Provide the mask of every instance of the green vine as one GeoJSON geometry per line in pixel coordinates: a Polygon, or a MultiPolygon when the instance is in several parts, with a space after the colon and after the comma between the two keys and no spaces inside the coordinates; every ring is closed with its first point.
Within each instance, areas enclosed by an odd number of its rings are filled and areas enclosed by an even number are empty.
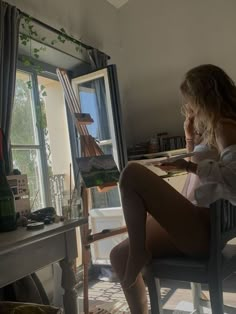
{"type": "MultiPolygon", "coordinates": [[[[24,17],[21,22],[21,26],[24,33],[20,33],[19,38],[20,41],[23,46],[29,47],[30,58],[26,56],[23,56],[22,59],[24,66],[29,67],[34,70],[38,74],[42,74],[43,70],[42,66],[39,65],[37,61],[33,60],[39,60],[41,52],[45,52],[47,48],[43,44],[38,48],[32,48],[31,39],[36,39],[40,42],[45,43],[49,43],[46,36],[41,37],[35,29],[35,26],[32,21],[31,17],[24,17]]],[[[73,37],[68,35],[64,28],[60,28],[61,33],[55,39],[51,40],[49,44],[53,46],[57,45],[58,43],[65,44],[67,41],[75,44],[75,52],[82,52],[82,46],[78,44],[78,43],[73,37]]],[[[32,88],[32,81],[25,82],[30,90],[32,88]]],[[[42,96],[47,96],[46,92],[44,89],[42,96]]]]}
{"type": "MultiPolygon", "coordinates": [[[[19,39],[20,39],[21,44],[25,46],[29,46],[30,50],[30,56],[36,60],[40,58],[40,54],[42,51],[46,51],[46,47],[42,45],[41,47],[32,49],[31,44],[31,39],[36,39],[40,42],[45,43],[43,42],[48,43],[47,37],[40,37],[38,33],[35,29],[35,25],[33,23],[31,18],[29,17],[24,17],[21,22],[21,26],[25,33],[20,33],[19,39]]],[[[54,39],[52,41],[51,39],[49,45],[54,46],[59,43],[61,44],[65,44],[67,42],[71,42],[75,44],[75,51],[78,52],[82,52],[82,45],[77,43],[79,42],[78,41],[74,39],[72,35],[70,35],[66,32],[64,28],[60,28],[61,33],[54,39]]],[[[29,66],[33,68],[37,73],[41,73],[42,71],[42,67],[30,59],[26,57],[24,57],[22,61],[25,66],[29,66]]]]}

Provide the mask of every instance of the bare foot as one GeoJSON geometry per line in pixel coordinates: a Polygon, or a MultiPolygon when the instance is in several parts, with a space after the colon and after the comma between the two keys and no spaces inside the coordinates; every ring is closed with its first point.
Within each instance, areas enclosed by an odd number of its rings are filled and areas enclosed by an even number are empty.
{"type": "Polygon", "coordinates": [[[143,251],[143,252],[139,254],[136,256],[129,256],[126,266],[126,269],[124,279],[121,283],[122,287],[125,289],[127,289],[133,286],[135,283],[138,275],[147,262],[151,259],[151,254],[147,251],[143,251]]]}

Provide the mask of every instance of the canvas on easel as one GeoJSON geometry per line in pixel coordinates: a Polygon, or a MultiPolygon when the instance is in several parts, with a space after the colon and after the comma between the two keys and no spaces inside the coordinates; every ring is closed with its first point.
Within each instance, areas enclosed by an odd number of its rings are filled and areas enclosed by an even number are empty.
{"type": "Polygon", "coordinates": [[[119,180],[120,174],[116,164],[112,155],[101,155],[99,156],[83,157],[77,158],[77,162],[79,169],[81,175],[86,188],[105,186],[115,186],[119,180]]]}

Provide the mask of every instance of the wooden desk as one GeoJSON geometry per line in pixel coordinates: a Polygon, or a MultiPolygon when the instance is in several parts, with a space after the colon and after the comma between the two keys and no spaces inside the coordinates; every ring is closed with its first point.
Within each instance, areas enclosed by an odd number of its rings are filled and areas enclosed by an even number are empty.
{"type": "Polygon", "coordinates": [[[59,261],[62,269],[62,287],[64,290],[63,302],[64,304],[65,314],[77,314],[77,297],[74,287],[76,283],[74,273],[72,268],[74,259],[77,257],[77,253],[76,232],[75,228],[84,224],[88,221],[85,217],[78,219],[72,220],[65,222],[56,223],[44,227],[44,229],[33,231],[27,231],[26,228],[20,227],[15,231],[4,233],[0,233],[0,287],[5,286],[34,272],[48,265],[59,261]]]}

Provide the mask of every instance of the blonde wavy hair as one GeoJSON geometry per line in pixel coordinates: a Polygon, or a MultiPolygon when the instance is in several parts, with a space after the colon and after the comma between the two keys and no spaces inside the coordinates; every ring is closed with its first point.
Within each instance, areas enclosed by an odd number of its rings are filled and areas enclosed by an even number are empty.
{"type": "Polygon", "coordinates": [[[182,111],[185,116],[191,112],[194,116],[195,129],[199,133],[201,133],[205,143],[216,148],[215,129],[219,120],[223,118],[228,118],[236,120],[236,86],[232,79],[220,68],[214,65],[207,64],[195,67],[187,72],[183,81],[180,86],[180,89],[186,103],[182,107],[182,111]]]}

